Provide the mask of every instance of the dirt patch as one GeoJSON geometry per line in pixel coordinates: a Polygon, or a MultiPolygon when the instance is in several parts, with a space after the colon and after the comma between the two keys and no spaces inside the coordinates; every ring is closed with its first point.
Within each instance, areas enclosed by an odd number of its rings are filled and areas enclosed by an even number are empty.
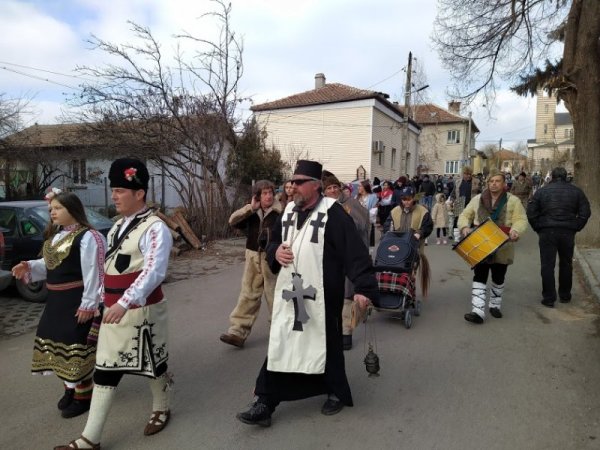
{"type": "Polygon", "coordinates": [[[196,278],[205,275],[218,273],[236,263],[244,262],[245,256],[245,238],[235,238],[231,239],[213,241],[209,242],[205,248],[198,250],[189,250],[184,252],[178,256],[172,258],[169,264],[169,268],[165,283],[169,283],[183,280],[196,278]]]}

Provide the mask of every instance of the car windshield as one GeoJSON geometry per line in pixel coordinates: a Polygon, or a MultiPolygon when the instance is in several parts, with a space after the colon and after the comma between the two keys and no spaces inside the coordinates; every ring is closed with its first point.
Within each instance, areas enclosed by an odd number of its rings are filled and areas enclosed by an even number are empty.
{"type": "MultiPolygon", "coordinates": [[[[85,210],[88,219],[90,223],[94,228],[99,230],[111,228],[113,224],[111,220],[93,210],[86,207],[85,210]]],[[[49,220],[49,211],[47,205],[42,205],[31,208],[31,211],[38,217],[46,224],[49,220]]]]}

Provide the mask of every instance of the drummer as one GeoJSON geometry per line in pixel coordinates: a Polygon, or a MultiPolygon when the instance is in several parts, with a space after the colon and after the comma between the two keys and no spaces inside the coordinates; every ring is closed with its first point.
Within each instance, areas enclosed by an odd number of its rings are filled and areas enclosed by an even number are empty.
{"type": "Polygon", "coordinates": [[[488,218],[494,221],[509,237],[509,241],[493,254],[474,266],[474,273],[472,287],[472,311],[464,316],[465,320],[477,324],[483,323],[485,316],[485,309],[487,294],[487,282],[490,271],[492,279],[489,296],[489,312],[494,318],[502,318],[501,306],[507,268],[514,261],[514,250],[513,245],[527,229],[527,220],[526,213],[519,198],[505,191],[506,179],[504,173],[492,169],[488,177],[487,187],[482,193],[474,197],[460,215],[458,221],[458,227],[464,238],[473,231],[472,227],[478,226],[488,218]]]}

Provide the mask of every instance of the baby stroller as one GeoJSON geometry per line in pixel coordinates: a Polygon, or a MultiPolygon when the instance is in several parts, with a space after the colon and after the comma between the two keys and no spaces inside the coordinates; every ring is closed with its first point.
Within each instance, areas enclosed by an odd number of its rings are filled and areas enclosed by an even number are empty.
{"type": "Polygon", "coordinates": [[[410,328],[412,324],[412,316],[420,316],[422,304],[420,300],[416,299],[416,273],[419,266],[419,243],[412,232],[403,232],[389,231],[382,237],[376,255],[374,265],[379,288],[379,300],[372,302],[376,310],[392,311],[399,312],[406,328],[410,328]]]}

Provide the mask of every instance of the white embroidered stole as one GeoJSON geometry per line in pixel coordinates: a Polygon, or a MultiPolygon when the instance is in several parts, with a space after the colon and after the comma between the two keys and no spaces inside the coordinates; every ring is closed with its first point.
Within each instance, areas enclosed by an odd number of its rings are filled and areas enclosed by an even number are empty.
{"type": "Polygon", "coordinates": [[[272,319],[270,331],[267,369],[271,371],[316,374],[324,374],[326,357],[326,333],[323,279],[323,261],[325,226],[328,218],[328,210],[336,202],[329,198],[322,198],[318,205],[309,215],[300,230],[296,229],[297,213],[293,212],[294,202],[287,205],[282,218],[282,242],[291,245],[295,263],[282,268],[278,276],[275,292],[272,319]]]}

